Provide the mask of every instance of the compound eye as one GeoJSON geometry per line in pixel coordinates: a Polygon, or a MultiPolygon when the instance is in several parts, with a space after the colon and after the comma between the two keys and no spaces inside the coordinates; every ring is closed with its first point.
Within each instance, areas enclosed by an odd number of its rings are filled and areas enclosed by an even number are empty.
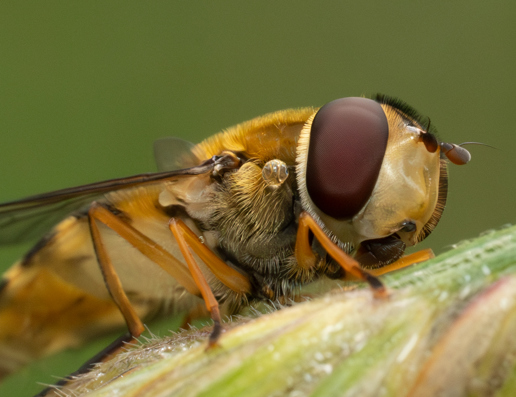
{"type": "Polygon", "coordinates": [[[335,100],[323,106],[315,116],[311,129],[306,175],[306,185],[308,193],[315,205],[326,214],[337,219],[348,219],[356,215],[368,200],[377,181],[387,144],[389,128],[385,114],[379,103],[370,99],[352,97],[335,100]]]}

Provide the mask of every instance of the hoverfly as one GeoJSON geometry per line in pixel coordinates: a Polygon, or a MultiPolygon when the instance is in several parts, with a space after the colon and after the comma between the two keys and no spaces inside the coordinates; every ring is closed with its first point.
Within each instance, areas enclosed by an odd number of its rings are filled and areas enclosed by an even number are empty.
{"type": "Polygon", "coordinates": [[[378,95],[372,99],[356,97],[338,99],[322,107],[279,111],[247,121],[192,146],[178,139],[157,140],[155,148],[159,172],[69,188],[0,205],[0,243],[7,244],[35,238],[50,225],[55,224],[3,277],[0,283],[0,362],[5,374],[36,358],[76,344],[126,322],[132,336],[138,336],[143,330],[142,320],[160,311],[169,312],[192,309],[203,300],[215,324],[209,344],[217,342],[221,328],[220,304],[232,312],[254,300],[285,300],[294,297],[300,286],[320,278],[357,279],[368,282],[378,297],[387,293],[377,275],[429,258],[429,251],[403,257],[404,249],[426,238],[441,218],[447,196],[447,159],[458,165],[469,162],[469,152],[460,146],[438,141],[432,129],[425,128],[421,115],[400,100],[378,95]]]}

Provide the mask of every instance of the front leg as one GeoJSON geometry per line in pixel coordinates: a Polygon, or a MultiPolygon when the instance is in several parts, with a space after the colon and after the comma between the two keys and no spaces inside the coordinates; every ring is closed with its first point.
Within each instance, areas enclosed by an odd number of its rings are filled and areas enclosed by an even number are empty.
{"type": "Polygon", "coordinates": [[[299,217],[299,223],[295,248],[295,254],[298,264],[302,267],[308,269],[312,268],[317,264],[317,259],[311,248],[308,237],[310,230],[328,254],[349,274],[360,280],[367,282],[373,290],[375,297],[384,298],[388,296],[387,290],[381,281],[375,276],[361,268],[359,263],[346,253],[331,240],[313,218],[306,212],[302,212],[299,217]]]}

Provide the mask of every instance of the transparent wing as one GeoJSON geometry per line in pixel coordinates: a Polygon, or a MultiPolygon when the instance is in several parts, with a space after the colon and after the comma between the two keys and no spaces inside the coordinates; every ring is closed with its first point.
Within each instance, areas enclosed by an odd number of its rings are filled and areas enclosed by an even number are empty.
{"type": "Polygon", "coordinates": [[[174,137],[167,137],[159,139],[154,142],[154,155],[158,170],[159,171],[170,171],[193,167],[200,162],[192,152],[192,148],[196,145],[182,139],[174,137]]]}
{"type": "Polygon", "coordinates": [[[34,240],[42,236],[55,224],[66,215],[85,206],[99,195],[89,194],[84,195],[50,203],[40,202],[36,199],[32,202],[13,202],[0,205],[0,245],[5,245],[25,242],[34,240]]]}
{"type": "Polygon", "coordinates": [[[176,177],[202,174],[213,170],[213,160],[209,160],[199,166],[178,170],[137,175],[131,177],[115,179],[60,190],[6,203],[0,205],[0,245],[4,245],[30,241],[40,237],[62,218],[72,212],[85,207],[91,202],[106,193],[112,191],[176,177]]]}

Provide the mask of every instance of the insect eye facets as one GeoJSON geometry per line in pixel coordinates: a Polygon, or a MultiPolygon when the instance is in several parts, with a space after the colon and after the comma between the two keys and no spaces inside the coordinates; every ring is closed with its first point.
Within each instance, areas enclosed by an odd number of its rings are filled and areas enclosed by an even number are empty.
{"type": "Polygon", "coordinates": [[[307,164],[306,179],[307,191],[315,205],[326,214],[338,219],[352,218],[364,206],[371,194],[379,174],[386,148],[389,130],[386,116],[380,104],[370,99],[353,97],[339,99],[328,103],[319,110],[312,123],[307,164]]]}

